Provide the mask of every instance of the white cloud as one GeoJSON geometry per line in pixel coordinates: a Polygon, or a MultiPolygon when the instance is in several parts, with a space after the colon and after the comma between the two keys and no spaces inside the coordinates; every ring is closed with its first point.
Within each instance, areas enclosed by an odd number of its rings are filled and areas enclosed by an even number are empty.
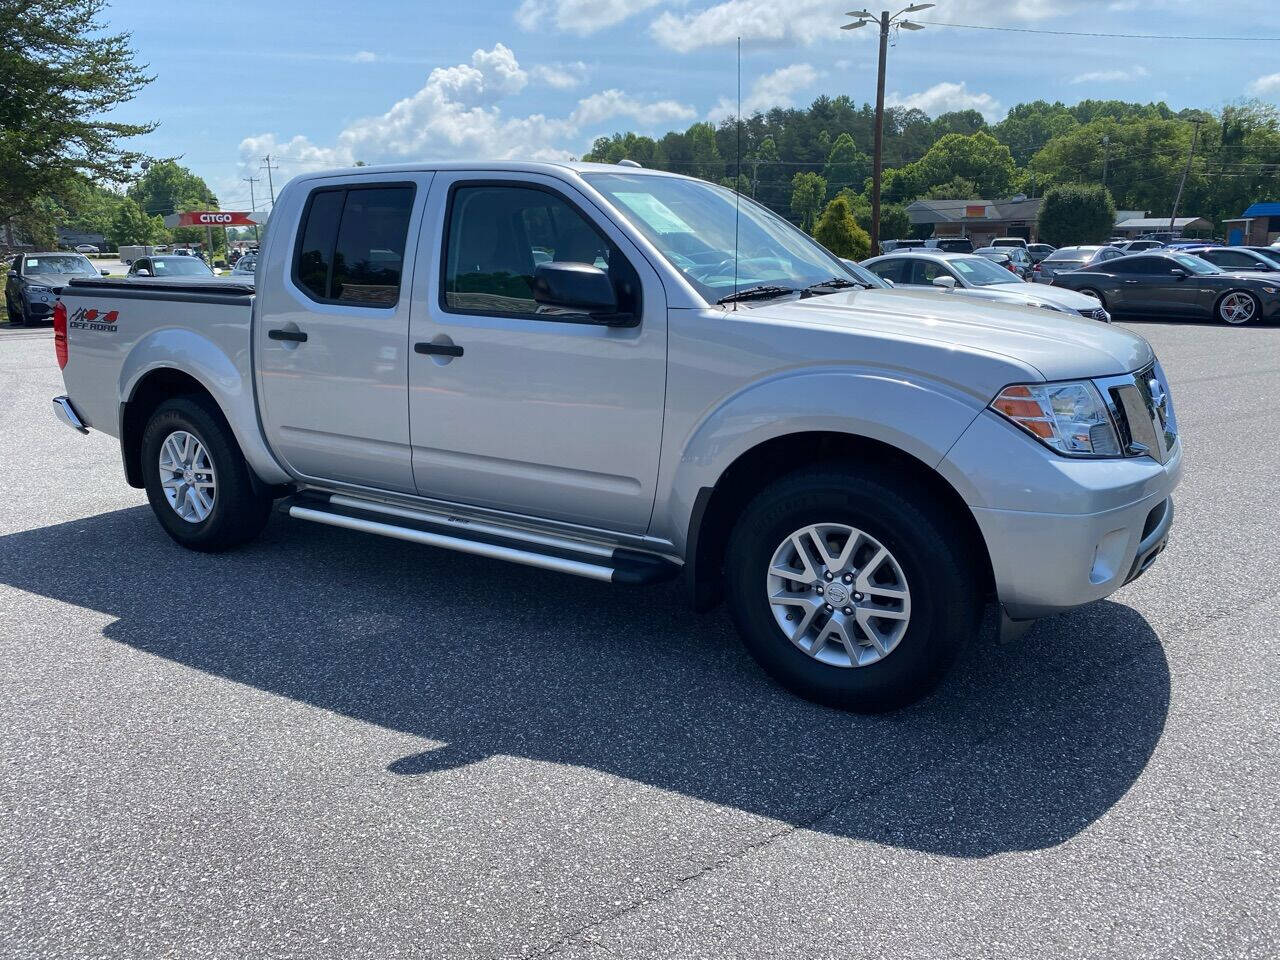
{"type": "Polygon", "coordinates": [[[357,120],[341,130],[332,146],[318,145],[301,135],[286,139],[269,132],[245,138],[240,145],[243,167],[254,170],[268,152],[279,162],[285,176],[332,166],[428,159],[471,158],[480,159],[566,159],[575,153],[571,145],[582,142],[590,127],[614,117],[625,117],[641,129],[693,118],[694,109],[671,100],[645,101],[613,88],[582,98],[567,117],[549,117],[542,114],[511,116],[503,112],[502,101],[523,91],[531,76],[519,64],[512,50],[499,42],[490,50],[475,50],[469,63],[433,69],[421,90],[393,104],[386,112],[357,120]]]}
{"type": "Polygon", "coordinates": [[[350,59],[355,63],[368,63],[377,61],[379,58],[376,53],[366,50],[361,50],[352,55],[350,59]]]}
{"type": "Polygon", "coordinates": [[[1130,82],[1150,76],[1148,69],[1141,66],[1136,66],[1130,69],[1118,69],[1086,72],[1074,76],[1069,82],[1073,84],[1130,82]]]}
{"type": "Polygon", "coordinates": [[[808,44],[822,37],[838,36],[838,23],[833,17],[833,6],[825,0],[728,0],[699,11],[684,13],[664,12],[651,24],[650,32],[661,45],[682,53],[710,46],[733,44],[739,36],[745,41],[789,41],[808,44]]]}
{"type": "Polygon", "coordinates": [[[964,82],[941,82],[924,91],[906,96],[894,92],[886,97],[886,103],[911,109],[917,108],[934,117],[942,113],[971,109],[979,111],[988,122],[996,122],[1004,116],[1004,108],[991,94],[970,92],[964,82]]]}
{"type": "Polygon", "coordinates": [[[1280,96],[1280,72],[1259,77],[1249,84],[1248,91],[1252,94],[1263,96],[1280,96]]]}
{"type": "Polygon", "coordinates": [[[651,128],[661,124],[692,119],[696,112],[690,107],[668,100],[646,103],[629,96],[617,89],[608,89],[582,99],[570,117],[570,122],[578,126],[591,126],[613,117],[629,117],[641,126],[651,128]]]}
{"type": "MultiPolygon", "coordinates": [[[[796,63],[757,78],[753,83],[749,95],[742,100],[742,116],[748,117],[757,112],[764,112],[774,107],[786,107],[794,105],[794,94],[813,85],[818,80],[818,73],[809,63],[796,63]]],[[[709,120],[716,122],[737,113],[737,104],[731,98],[721,98],[708,115],[709,120]]]]}
{"type": "Polygon", "coordinates": [[[569,89],[580,85],[585,81],[588,70],[586,63],[579,61],[574,63],[565,64],[559,63],[536,65],[530,69],[529,74],[534,81],[562,90],[569,89]]]}
{"type": "Polygon", "coordinates": [[[523,30],[532,31],[552,26],[561,31],[584,36],[618,23],[637,13],[657,5],[664,0],[523,0],[515,15],[516,22],[523,30]]]}

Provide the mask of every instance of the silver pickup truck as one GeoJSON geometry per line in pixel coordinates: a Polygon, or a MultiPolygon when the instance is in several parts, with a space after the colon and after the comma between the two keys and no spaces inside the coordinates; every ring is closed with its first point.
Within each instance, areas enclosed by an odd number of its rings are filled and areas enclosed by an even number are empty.
{"type": "MultiPolygon", "coordinates": [[[[616,583],[641,584],[681,576],[696,610],[725,602],[750,653],[779,681],[804,697],[856,710],[886,709],[917,699],[935,683],[995,599],[1005,630],[1106,596],[1147,569],[1167,540],[1182,455],[1167,380],[1145,340],[1108,324],[1039,309],[962,300],[939,291],[898,289],[839,259],[765,208],[707,182],[627,166],[529,163],[448,163],[344,170],[295,178],[278,197],[252,282],[76,279],[60,291],[54,339],[68,394],[53,401],[63,422],[119,437],[127,482],[145,490],[161,526],[181,545],[202,551],[234,547],[260,533],[277,499],[291,517],[616,583]]],[[[495,566],[495,595],[516,599],[521,585],[495,566]]]]}

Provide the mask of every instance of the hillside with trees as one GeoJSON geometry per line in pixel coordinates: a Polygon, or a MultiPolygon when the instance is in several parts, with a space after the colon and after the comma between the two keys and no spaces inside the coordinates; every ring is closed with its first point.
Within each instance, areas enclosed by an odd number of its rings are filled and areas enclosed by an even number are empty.
{"type": "MultiPolygon", "coordinates": [[[[885,115],[882,238],[907,236],[910,229],[904,206],[918,199],[999,199],[1019,193],[1043,197],[1051,188],[1077,184],[1105,186],[1115,208],[1146,210],[1157,216],[1169,212],[1190,148],[1196,118],[1202,121],[1180,208],[1187,215],[1203,216],[1218,225],[1257,200],[1280,199],[1280,114],[1275,105],[1250,100],[1216,111],[1174,110],[1162,103],[1088,100],[1072,105],[1039,101],[1014,106],[1000,122],[990,125],[976,110],[946,113],[932,119],[920,110],[888,107],[885,115]]],[[[822,97],[806,108],[775,109],[743,118],[740,190],[807,229],[812,229],[835,198],[842,197],[861,229],[870,230],[870,177],[875,109],[846,97],[822,97]]],[[[733,186],[737,124],[732,116],[714,127],[705,121],[655,139],[627,131],[598,139],[583,159],[613,162],[629,157],[647,167],[670,170],[733,186]]]]}

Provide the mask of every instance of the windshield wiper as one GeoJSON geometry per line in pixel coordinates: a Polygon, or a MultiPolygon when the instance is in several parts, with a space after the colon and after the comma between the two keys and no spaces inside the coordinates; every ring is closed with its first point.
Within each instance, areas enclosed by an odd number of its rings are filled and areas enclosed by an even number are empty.
{"type": "Polygon", "coordinates": [[[776,285],[765,284],[746,288],[717,300],[718,305],[734,302],[774,298],[798,292],[793,288],[776,285]]]}
{"type": "Polygon", "coordinates": [[[801,299],[855,286],[866,289],[870,289],[870,285],[858,282],[841,277],[834,277],[827,280],[812,284],[804,288],[801,292],[801,299]]]}

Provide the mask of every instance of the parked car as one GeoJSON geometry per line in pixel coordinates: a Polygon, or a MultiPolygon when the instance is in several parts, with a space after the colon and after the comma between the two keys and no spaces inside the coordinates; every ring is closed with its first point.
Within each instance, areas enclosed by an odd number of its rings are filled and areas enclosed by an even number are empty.
{"type": "Polygon", "coordinates": [[[880,246],[881,250],[886,253],[897,250],[908,249],[916,249],[925,247],[925,241],[921,239],[893,239],[881,241],[880,246]]]}
{"type": "Polygon", "coordinates": [[[1198,247],[1186,248],[1182,252],[1198,257],[1229,273],[1280,273],[1280,251],[1273,251],[1271,256],[1243,247],[1198,247]]]}
{"type": "MultiPolygon", "coordinates": [[[[76,281],[64,290],[53,343],[67,389],[54,408],[65,424],[119,436],[127,481],[144,489],[160,524],[179,545],[220,551],[256,537],[280,496],[290,517],[610,582],[640,584],[680,576],[698,608],[723,599],[747,647],[772,676],[806,698],[853,709],[884,709],[914,700],[928,690],[978,628],[985,597],[998,597],[1002,628],[1106,596],[1144,572],[1166,544],[1182,456],[1166,379],[1148,342],[1126,330],[1034,310],[867,283],[804,233],[749,199],[706,181],[623,166],[481,161],[357,168],[294,178],[277,197],[257,288],[229,281],[76,281]]],[[[482,603],[519,603],[520,576],[496,564],[482,603]]]]}
{"type": "Polygon", "coordinates": [[[1165,232],[1149,232],[1142,235],[1137,239],[1155,241],[1163,245],[1181,240],[1182,238],[1180,233],[1163,231],[1165,232]]]}
{"type": "Polygon", "coordinates": [[[231,272],[232,275],[238,279],[248,276],[253,276],[255,272],[257,260],[257,254],[246,254],[238,258],[231,272]]]}
{"type": "Polygon", "coordinates": [[[1018,247],[1024,250],[1029,250],[1029,244],[1025,238],[1017,237],[999,237],[992,240],[989,246],[997,248],[1012,247],[1018,247]]]}
{"type": "Polygon", "coordinates": [[[17,327],[51,318],[59,289],[73,277],[97,277],[100,271],[82,254],[66,252],[19,254],[12,259],[5,283],[5,304],[10,324],[17,327]]]}
{"type": "Polygon", "coordinates": [[[1055,276],[1063,272],[1079,269],[1123,256],[1122,252],[1112,247],[1100,245],[1061,247],[1039,263],[1033,265],[1033,279],[1039,282],[1051,283],[1055,276]]]}
{"type": "Polygon", "coordinates": [[[1148,239],[1135,240],[1125,241],[1115,245],[1118,249],[1127,254],[1135,253],[1163,247],[1164,245],[1161,241],[1148,239]]]}
{"type": "Polygon", "coordinates": [[[155,277],[159,278],[180,276],[191,277],[214,277],[214,272],[202,260],[186,255],[171,254],[163,256],[144,257],[134,261],[127,273],[127,277],[155,277]]]}
{"type": "Polygon", "coordinates": [[[74,247],[74,251],[83,254],[96,254],[100,253],[100,249],[96,245],[90,244],[79,244],[74,247]]]}
{"type": "Polygon", "coordinates": [[[975,249],[969,237],[943,237],[941,238],[931,238],[925,242],[925,248],[941,250],[947,252],[970,253],[975,249]]]}
{"type": "Polygon", "coordinates": [[[1280,279],[1266,274],[1229,274],[1203,259],[1186,253],[1159,251],[1127,256],[1055,276],[1054,283],[1098,298],[1114,317],[1212,319],[1235,325],[1280,317],[1280,279]]]}
{"type": "Polygon", "coordinates": [[[1041,262],[1058,248],[1046,243],[1034,243],[1027,246],[1028,253],[1031,257],[1033,264],[1041,262]]]}
{"type": "Polygon", "coordinates": [[[1001,248],[987,247],[976,249],[974,253],[997,263],[1021,279],[1030,279],[1033,271],[1033,263],[1027,251],[1020,247],[1007,247],[1001,248]]]}
{"type": "Polygon", "coordinates": [[[866,270],[900,288],[940,287],[964,298],[1043,308],[1105,322],[1111,321],[1109,316],[1096,299],[1072,291],[1028,283],[987,258],[976,254],[951,254],[934,251],[903,251],[866,260],[862,265],[866,270]]]}

